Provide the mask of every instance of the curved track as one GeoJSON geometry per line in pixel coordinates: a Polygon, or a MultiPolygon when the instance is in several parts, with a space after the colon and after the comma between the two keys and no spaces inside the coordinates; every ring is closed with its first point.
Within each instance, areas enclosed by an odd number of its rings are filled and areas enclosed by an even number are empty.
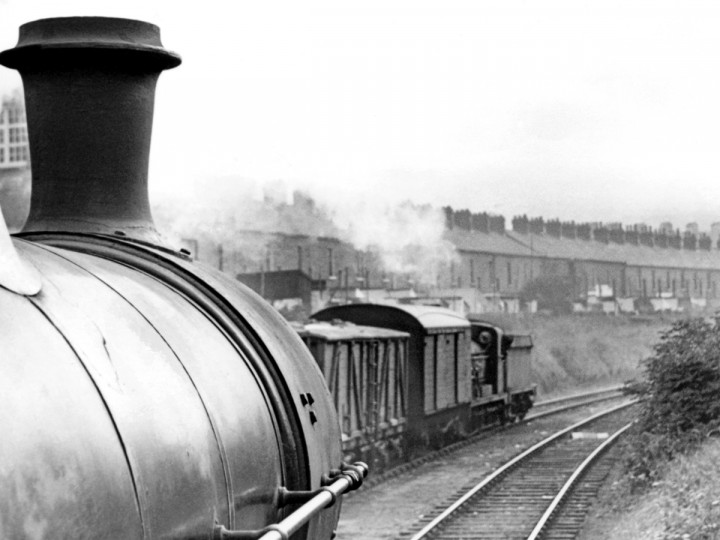
{"type": "MultiPolygon", "coordinates": [[[[631,402],[602,412],[554,434],[512,460],[479,483],[448,507],[438,507],[435,512],[427,516],[411,531],[401,537],[416,540],[428,538],[447,539],[523,538],[533,539],[547,536],[554,525],[560,533],[558,538],[572,538],[583,524],[585,511],[595,494],[586,492],[575,498],[574,506],[567,513],[560,510],[573,485],[583,476],[592,462],[619,436],[618,428],[627,423],[630,416],[627,408],[631,402]]],[[[598,489],[601,482],[597,481],[591,484],[598,489]]]]}
{"type": "Polygon", "coordinates": [[[556,398],[536,402],[525,418],[525,422],[538,418],[549,415],[567,411],[571,409],[580,407],[622,397],[624,395],[625,384],[619,384],[600,389],[581,392],[556,398]]]}
{"type": "MultiPolygon", "coordinates": [[[[606,388],[579,393],[543,401],[536,402],[531,410],[524,419],[519,421],[521,423],[564,412],[577,408],[623,397],[624,385],[615,385],[606,388]]],[[[378,485],[427,463],[477,442],[481,438],[486,438],[493,433],[511,426],[512,425],[491,425],[466,439],[449,445],[441,449],[432,451],[422,456],[407,462],[382,471],[373,470],[373,474],[368,477],[364,484],[365,489],[378,485]]]]}

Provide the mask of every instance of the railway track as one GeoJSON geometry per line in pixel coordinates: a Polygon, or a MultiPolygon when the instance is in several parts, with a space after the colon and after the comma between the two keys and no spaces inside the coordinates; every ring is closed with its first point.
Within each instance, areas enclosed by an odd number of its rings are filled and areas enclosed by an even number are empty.
{"type": "Polygon", "coordinates": [[[632,401],[597,414],[556,433],[516,457],[464,493],[451,504],[442,503],[410,529],[400,536],[404,539],[418,540],[432,538],[441,540],[476,539],[503,539],[574,538],[584,522],[585,515],[610,466],[606,459],[601,467],[590,468],[628,426],[631,413],[628,408],[632,401]]]}
{"type": "MultiPolygon", "coordinates": [[[[605,401],[622,397],[624,385],[615,385],[609,387],[536,402],[532,409],[520,423],[525,422],[560,413],[584,406],[600,403],[605,401]]],[[[485,438],[501,429],[505,429],[508,425],[493,425],[466,439],[447,446],[441,449],[429,452],[422,456],[380,472],[375,471],[365,480],[364,489],[381,484],[392,478],[416,468],[425,463],[429,462],[472,444],[481,438],[485,438]]]]}
{"type": "Polygon", "coordinates": [[[624,394],[625,385],[619,384],[600,389],[572,394],[547,400],[542,400],[535,403],[525,418],[526,422],[534,419],[584,406],[622,397],[624,394]]]}

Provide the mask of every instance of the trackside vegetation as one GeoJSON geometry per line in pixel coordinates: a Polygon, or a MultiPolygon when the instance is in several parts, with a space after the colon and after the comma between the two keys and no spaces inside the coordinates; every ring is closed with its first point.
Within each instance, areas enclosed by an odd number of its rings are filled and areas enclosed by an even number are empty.
{"type": "Polygon", "coordinates": [[[720,435],[720,315],[710,319],[688,319],[675,322],[670,329],[662,333],[652,355],[643,362],[644,379],[632,386],[631,391],[641,399],[639,416],[628,444],[627,469],[633,490],[645,487],[659,480],[666,464],[673,459],[696,449],[710,437],[720,435]]]}
{"type": "Polygon", "coordinates": [[[581,535],[579,540],[707,540],[720,538],[720,318],[679,320],[662,333],[651,354],[641,365],[641,378],[630,391],[641,399],[638,419],[624,445],[624,460],[611,475],[581,535]]]}

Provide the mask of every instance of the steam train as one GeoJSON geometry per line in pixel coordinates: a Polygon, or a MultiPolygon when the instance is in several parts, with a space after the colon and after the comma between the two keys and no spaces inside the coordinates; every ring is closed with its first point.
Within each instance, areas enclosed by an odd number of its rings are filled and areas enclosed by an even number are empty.
{"type": "Polygon", "coordinates": [[[27,539],[57,538],[172,539],[331,538],[339,515],[338,495],[359,485],[367,471],[363,464],[343,465],[339,424],[331,398],[318,367],[295,332],[264,301],[242,285],[164,244],[152,223],[147,196],[147,173],[155,84],[161,71],[180,65],[180,56],[163,49],[158,28],[145,22],[107,18],[57,18],[23,24],[17,46],[0,54],[0,64],[20,71],[24,85],[32,162],[32,195],[30,215],[21,233],[11,238],[0,216],[0,525],[0,538],[27,539]]]}
{"type": "Polygon", "coordinates": [[[413,305],[349,304],[323,309],[312,316],[314,320],[300,329],[301,336],[313,355],[325,377],[341,422],[343,449],[348,458],[362,458],[381,468],[404,460],[416,453],[460,439],[491,423],[512,421],[523,417],[532,406],[537,390],[530,377],[532,338],[526,333],[506,332],[500,327],[473,315],[469,320],[452,311],[438,307],[413,305]]]}

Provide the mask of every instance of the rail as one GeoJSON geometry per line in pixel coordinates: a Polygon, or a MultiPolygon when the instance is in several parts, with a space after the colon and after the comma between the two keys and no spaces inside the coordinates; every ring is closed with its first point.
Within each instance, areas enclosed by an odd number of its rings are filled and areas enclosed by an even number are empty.
{"type": "Polygon", "coordinates": [[[566,482],[548,507],[527,539],[528,540],[538,540],[550,520],[556,511],[564,501],[571,489],[591,464],[624,433],[628,429],[632,426],[632,423],[628,423],[616,432],[591,453],[573,473],[566,482]]]}
{"type": "Polygon", "coordinates": [[[524,420],[528,421],[591,404],[623,396],[624,384],[620,384],[600,389],[558,397],[549,400],[541,401],[535,403],[532,410],[529,411],[524,420]]]}
{"type": "MultiPolygon", "coordinates": [[[[622,396],[622,389],[626,386],[621,384],[595,390],[569,395],[535,403],[533,408],[521,422],[527,422],[551,415],[622,396]],[[562,404],[553,408],[535,413],[534,409],[557,404],[562,404]],[[561,405],[570,401],[571,405],[561,405]]],[[[451,444],[438,450],[431,451],[424,455],[386,469],[379,472],[375,471],[372,477],[365,484],[367,488],[372,488],[433,460],[475,443],[480,439],[486,437],[507,426],[493,425],[475,432],[463,440],[451,444]]]]}
{"type": "Polygon", "coordinates": [[[214,540],[287,540],[324,509],[333,505],[339,496],[360,487],[368,471],[367,465],[361,462],[357,462],[353,465],[343,464],[343,468],[334,475],[330,484],[312,492],[292,492],[282,489],[279,498],[287,504],[304,501],[302,505],[281,521],[258,530],[229,530],[222,526],[217,526],[214,533],[214,540]]]}
{"type": "Polygon", "coordinates": [[[604,394],[616,393],[621,391],[627,386],[624,384],[617,384],[602,388],[583,392],[579,392],[546,400],[543,400],[535,403],[535,406],[546,406],[558,403],[575,400],[576,399],[587,398],[604,394]]]}
{"type": "Polygon", "coordinates": [[[577,429],[598,419],[635,404],[638,400],[632,400],[595,414],[560,431],[541,441],[514,458],[496,470],[472,488],[414,535],[410,540],[420,540],[426,537],[443,522],[453,514],[471,498],[507,473],[528,458],[558,439],[577,429]]]}

